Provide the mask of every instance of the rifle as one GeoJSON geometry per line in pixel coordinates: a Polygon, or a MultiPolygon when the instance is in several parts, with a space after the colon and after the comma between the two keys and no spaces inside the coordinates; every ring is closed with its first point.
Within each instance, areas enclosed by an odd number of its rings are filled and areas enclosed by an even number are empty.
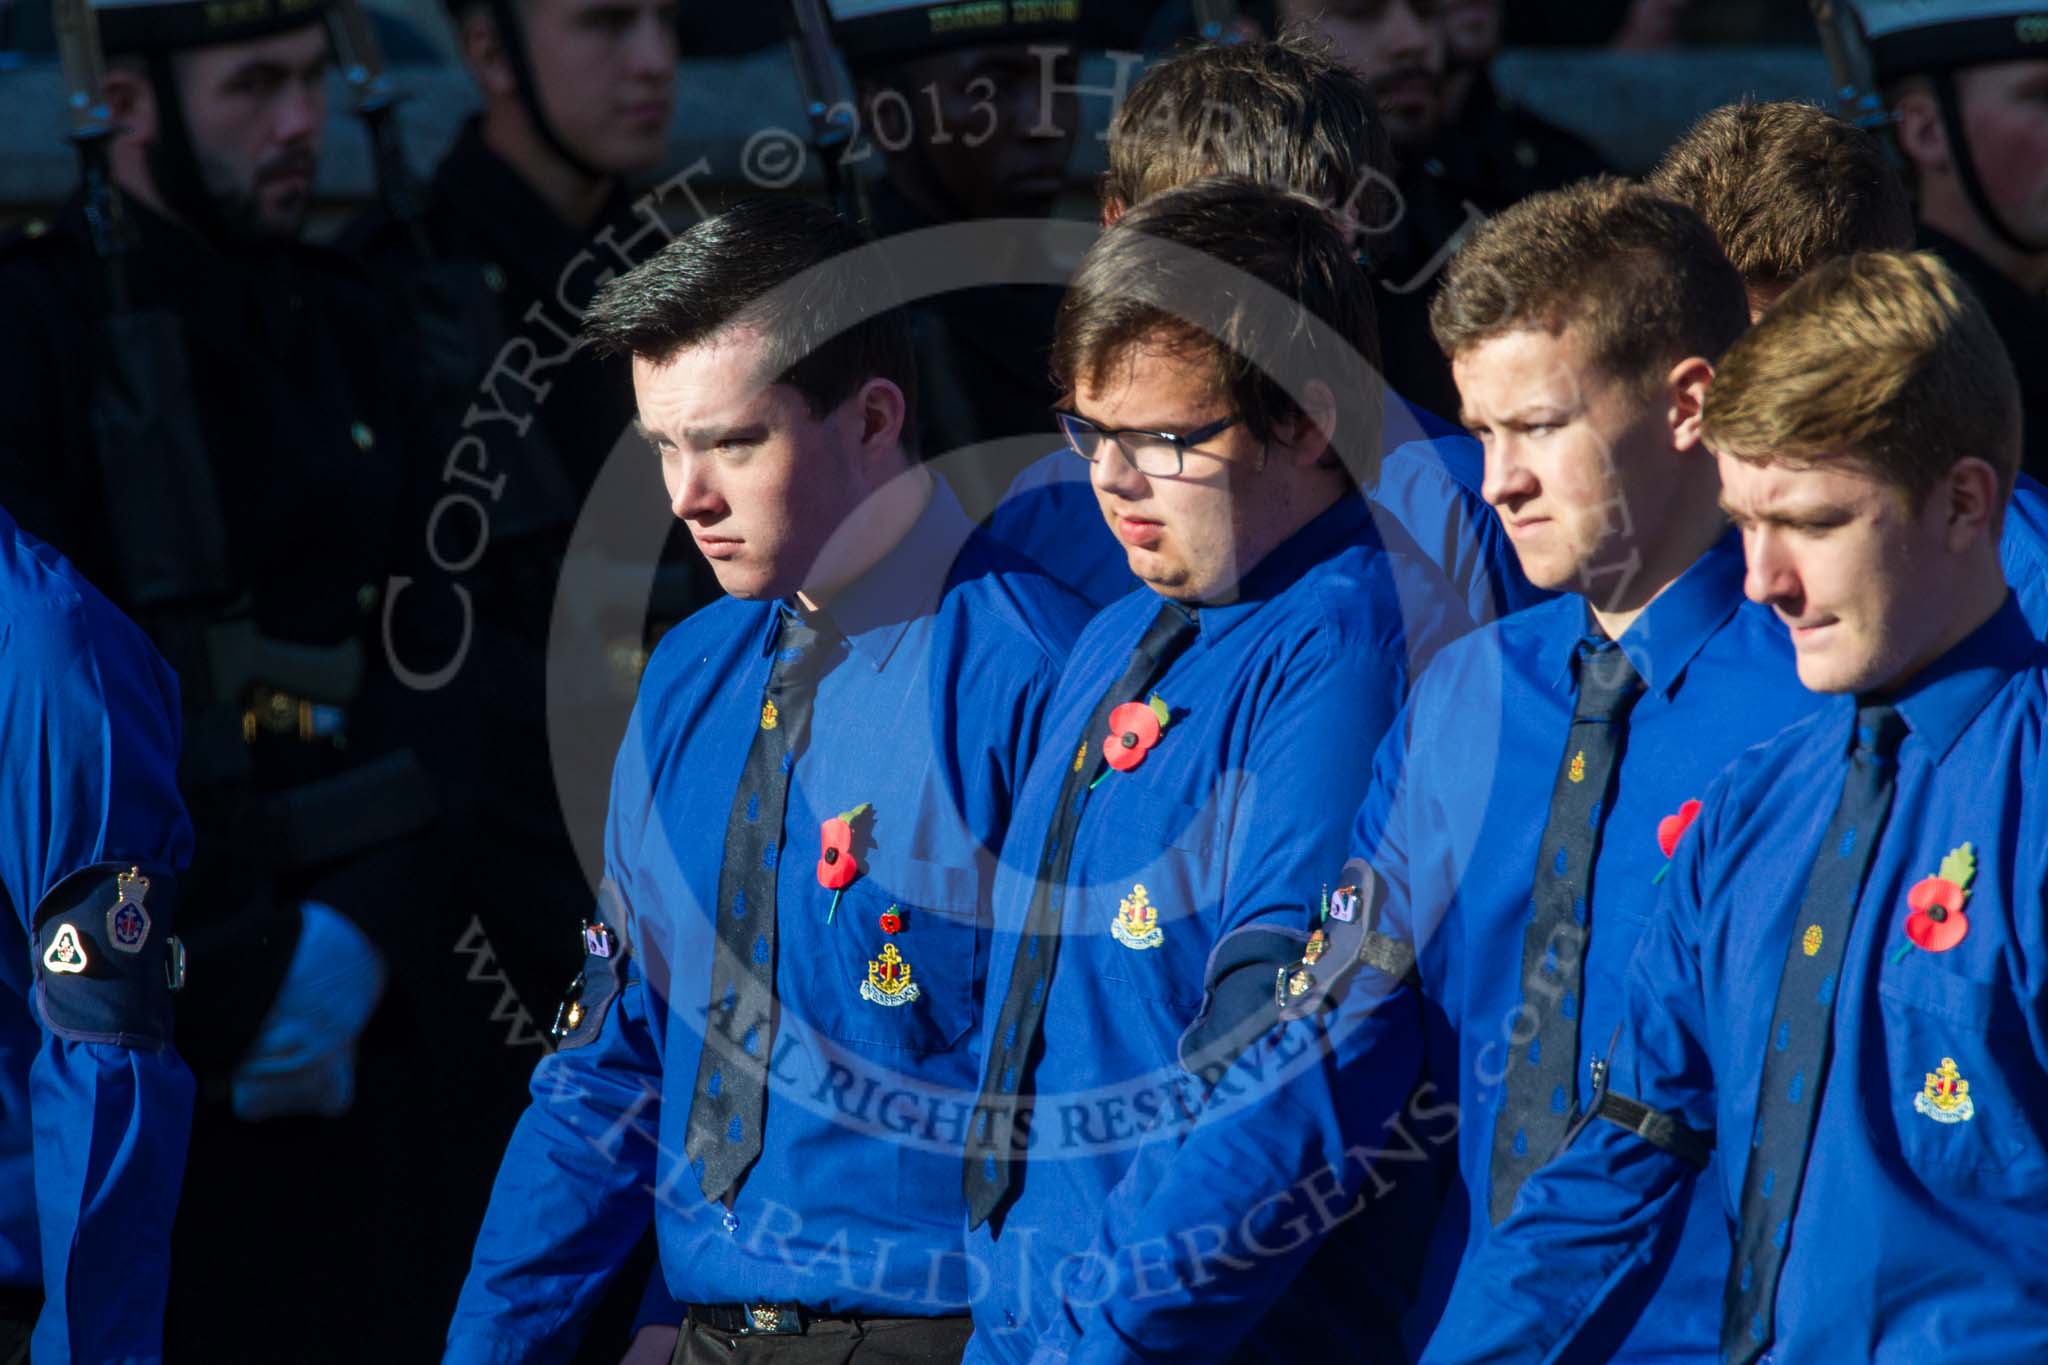
{"type": "Polygon", "coordinates": [[[385,66],[375,32],[358,0],[334,0],[326,13],[340,70],[355,98],[355,112],[368,134],[381,203],[391,218],[406,227],[423,256],[429,254],[423,221],[420,189],[406,161],[396,119],[397,95],[385,66]]]}
{"type": "Polygon", "coordinates": [[[858,219],[852,184],[841,165],[857,125],[857,115],[831,43],[827,19],[820,0],[789,0],[784,16],[796,71],[810,126],[812,151],[821,165],[829,204],[850,224],[858,219]]]}
{"type": "Polygon", "coordinates": [[[1232,28],[1239,16],[1239,9],[1234,0],[1193,0],[1193,13],[1198,37],[1205,42],[1234,42],[1239,39],[1232,28]]]}
{"type": "Polygon", "coordinates": [[[71,123],[68,137],[80,158],[85,214],[93,247],[104,266],[111,311],[124,314],[129,306],[123,257],[128,245],[119,192],[111,179],[107,155],[115,131],[104,93],[104,64],[96,17],[87,0],[53,0],[53,25],[61,58],[71,123]]]}
{"type": "Polygon", "coordinates": [[[1842,118],[1878,136],[1896,165],[1897,148],[1882,132],[1892,120],[1877,89],[1868,42],[1850,0],[1808,0],[1835,86],[1834,97],[1842,118]]]}

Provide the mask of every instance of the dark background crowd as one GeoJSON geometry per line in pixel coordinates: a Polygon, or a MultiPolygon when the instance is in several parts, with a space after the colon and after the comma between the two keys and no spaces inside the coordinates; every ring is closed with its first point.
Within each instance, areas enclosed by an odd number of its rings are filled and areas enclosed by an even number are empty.
{"type": "MultiPolygon", "coordinates": [[[[1695,115],[1738,96],[1827,98],[1833,83],[1805,7],[1769,0],[1279,0],[1264,5],[1090,3],[994,44],[925,51],[869,27],[810,36],[864,124],[849,146],[817,141],[780,8],[638,0],[413,0],[374,9],[410,185],[376,157],[317,29],[292,60],[223,78],[211,124],[189,66],[184,127],[114,175],[144,175],[157,194],[128,197],[125,250],[106,260],[91,199],[77,195],[50,9],[40,0],[0,2],[0,507],[61,548],[147,628],[184,679],[187,751],[180,777],[202,839],[184,897],[193,967],[177,1039],[201,1086],[174,1253],[167,1350],[174,1361],[434,1359],[498,1162],[582,946],[610,755],[652,639],[717,591],[687,544],[664,545],[668,512],[638,451],[624,369],[570,352],[578,312],[596,288],[721,202],[763,190],[838,197],[881,235],[972,219],[1095,221],[1104,127],[1131,60],[1201,37],[1310,25],[1376,84],[1398,174],[1391,227],[1365,237],[1360,260],[1377,276],[1387,376],[1423,433],[1455,430],[1449,371],[1425,332],[1430,283],[1466,227],[1530,194],[1606,170],[1639,175],[1695,115]],[[91,365],[107,315],[126,315],[128,387],[113,395],[91,365]],[[182,348],[157,346],[148,319],[181,318],[182,348]],[[263,100],[269,140],[241,113],[263,100]]],[[[1056,286],[1000,284],[932,298],[917,307],[919,443],[977,515],[1055,441],[1047,360],[1056,286]]],[[[2048,323],[2039,258],[1954,243],[2034,386],[2048,323]]],[[[167,128],[155,40],[119,38],[119,9],[101,9],[111,103],[167,128]]],[[[583,1359],[621,1357],[652,1250],[621,1283],[583,1359]]],[[[1022,227],[991,277],[1056,279],[1067,266],[1022,227]]]]}

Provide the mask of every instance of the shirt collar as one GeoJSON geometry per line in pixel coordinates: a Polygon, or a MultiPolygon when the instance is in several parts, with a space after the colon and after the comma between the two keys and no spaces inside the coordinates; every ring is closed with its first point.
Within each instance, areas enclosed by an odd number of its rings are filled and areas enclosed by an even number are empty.
{"type": "Polygon", "coordinates": [[[1365,496],[1346,494],[1267,554],[1241,581],[1237,598],[1221,605],[1195,604],[1199,639],[1213,644],[1250,617],[1265,603],[1295,584],[1306,572],[1325,561],[1370,526],[1370,506],[1365,496]]]}
{"type": "MultiPolygon", "coordinates": [[[[885,667],[910,623],[935,611],[964,542],[974,529],[944,478],[928,473],[932,489],[928,502],[907,533],[870,569],[839,591],[820,613],[845,637],[852,649],[866,658],[877,673],[885,667]]],[[[778,617],[771,612],[761,646],[764,653],[773,648],[778,617]]],[[[789,610],[797,610],[793,598],[781,604],[789,610]]]]}
{"type": "MultiPolygon", "coordinates": [[[[1743,601],[1742,584],[1745,568],[1739,533],[1730,529],[1660,594],[1638,616],[1617,642],[1646,686],[1668,700],[1702,647],[1734,614],[1743,601]]],[[[1573,660],[1579,640],[1559,632],[1545,643],[1544,668],[1561,692],[1574,689],[1573,660]]],[[[1587,635],[1599,636],[1587,610],[1587,635]]]]}
{"type": "MultiPolygon", "coordinates": [[[[2033,661],[2039,649],[2013,595],[2009,590],[2001,606],[1988,620],[1909,682],[1891,701],[1907,721],[1910,737],[1927,747],[1931,761],[1939,764],[1994,694],[2015,673],[2033,661]]],[[[1861,697],[1858,702],[1887,700],[1861,697]]]]}

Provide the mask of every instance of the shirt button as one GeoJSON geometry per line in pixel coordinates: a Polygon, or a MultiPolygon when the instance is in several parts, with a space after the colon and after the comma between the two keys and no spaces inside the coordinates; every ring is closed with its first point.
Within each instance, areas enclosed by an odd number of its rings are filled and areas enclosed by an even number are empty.
{"type": "Polygon", "coordinates": [[[1003,1314],[1006,1326],[1013,1327],[1017,1325],[1014,1313],[1009,1310],[1005,1310],[1003,1314]]]}

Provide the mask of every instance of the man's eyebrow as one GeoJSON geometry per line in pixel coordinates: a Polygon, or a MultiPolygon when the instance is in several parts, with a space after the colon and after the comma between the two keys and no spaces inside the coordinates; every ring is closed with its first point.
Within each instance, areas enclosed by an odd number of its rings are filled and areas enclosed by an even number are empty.
{"type": "Polygon", "coordinates": [[[684,442],[694,447],[702,448],[726,442],[739,443],[759,442],[767,437],[768,431],[766,423],[754,422],[740,425],[706,426],[686,427],[682,433],[684,442]]]}

